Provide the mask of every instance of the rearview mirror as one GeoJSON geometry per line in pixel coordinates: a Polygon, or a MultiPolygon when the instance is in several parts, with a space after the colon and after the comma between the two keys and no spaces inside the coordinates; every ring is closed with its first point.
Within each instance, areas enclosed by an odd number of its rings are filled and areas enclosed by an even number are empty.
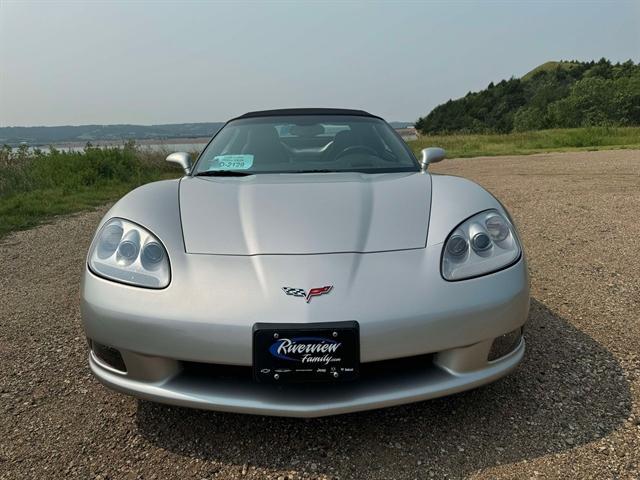
{"type": "Polygon", "coordinates": [[[192,165],[191,158],[190,154],[185,152],[175,152],[167,156],[166,161],[179,164],[183,169],[186,175],[189,175],[191,170],[192,165]]]}
{"type": "Polygon", "coordinates": [[[446,155],[446,151],[444,149],[437,147],[429,147],[431,148],[426,148],[421,151],[422,155],[421,164],[423,170],[426,170],[429,164],[439,162],[445,159],[446,155]]]}

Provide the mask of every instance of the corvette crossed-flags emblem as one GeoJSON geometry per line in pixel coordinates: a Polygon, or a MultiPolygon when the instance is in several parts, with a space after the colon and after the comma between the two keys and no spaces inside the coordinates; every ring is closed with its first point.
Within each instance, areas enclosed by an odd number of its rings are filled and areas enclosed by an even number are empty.
{"type": "Polygon", "coordinates": [[[286,295],[305,298],[308,304],[314,296],[319,296],[328,293],[332,290],[333,286],[329,285],[330,286],[318,287],[310,289],[308,293],[303,289],[299,288],[285,287],[281,287],[286,295]]]}

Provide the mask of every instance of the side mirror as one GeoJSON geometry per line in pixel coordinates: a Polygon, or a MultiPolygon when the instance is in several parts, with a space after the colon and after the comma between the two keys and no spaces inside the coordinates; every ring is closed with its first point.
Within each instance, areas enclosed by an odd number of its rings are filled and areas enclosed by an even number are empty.
{"type": "Polygon", "coordinates": [[[166,161],[179,164],[187,175],[190,174],[192,163],[191,158],[189,153],[183,152],[175,152],[167,156],[166,161]]]}
{"type": "Polygon", "coordinates": [[[423,171],[426,170],[429,164],[439,162],[445,159],[446,155],[446,151],[444,149],[436,147],[429,147],[431,148],[426,148],[421,151],[422,154],[421,163],[423,171]]]}

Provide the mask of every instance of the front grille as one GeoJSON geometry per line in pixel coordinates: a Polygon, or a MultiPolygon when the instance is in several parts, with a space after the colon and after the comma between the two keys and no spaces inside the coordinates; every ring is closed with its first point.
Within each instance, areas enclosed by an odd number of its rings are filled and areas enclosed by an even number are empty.
{"type": "MultiPolygon", "coordinates": [[[[363,363],[360,366],[360,375],[359,379],[368,379],[409,373],[413,371],[424,370],[433,366],[433,354],[422,355],[382,361],[363,363]]],[[[222,379],[253,380],[253,369],[249,366],[240,366],[191,362],[181,362],[183,375],[205,379],[222,379]]]]}
{"type": "Polygon", "coordinates": [[[360,378],[371,378],[392,375],[396,375],[420,370],[424,370],[433,366],[433,354],[422,355],[372,362],[360,364],[360,378]]]}
{"type": "Polygon", "coordinates": [[[127,372],[126,366],[120,352],[116,349],[91,340],[91,348],[96,357],[101,361],[112,368],[123,373],[127,372]]]}
{"type": "Polygon", "coordinates": [[[244,366],[190,362],[181,362],[183,374],[185,374],[191,377],[200,377],[212,379],[252,379],[252,367],[244,366]]]}

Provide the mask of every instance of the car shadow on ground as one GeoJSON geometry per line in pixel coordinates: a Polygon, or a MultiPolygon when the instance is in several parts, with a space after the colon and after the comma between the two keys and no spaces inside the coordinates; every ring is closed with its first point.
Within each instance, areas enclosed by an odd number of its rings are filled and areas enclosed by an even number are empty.
{"type": "Polygon", "coordinates": [[[137,415],[138,432],[154,445],[181,455],[232,465],[249,465],[270,470],[298,471],[311,468],[315,473],[360,478],[398,478],[432,470],[440,477],[443,472],[455,477],[493,466],[564,451],[608,435],[629,416],[632,403],[630,391],[621,367],[610,352],[533,298],[526,333],[528,350],[524,362],[510,376],[482,388],[452,396],[388,409],[309,420],[218,413],[166,406],[139,400],[137,415]]]}

